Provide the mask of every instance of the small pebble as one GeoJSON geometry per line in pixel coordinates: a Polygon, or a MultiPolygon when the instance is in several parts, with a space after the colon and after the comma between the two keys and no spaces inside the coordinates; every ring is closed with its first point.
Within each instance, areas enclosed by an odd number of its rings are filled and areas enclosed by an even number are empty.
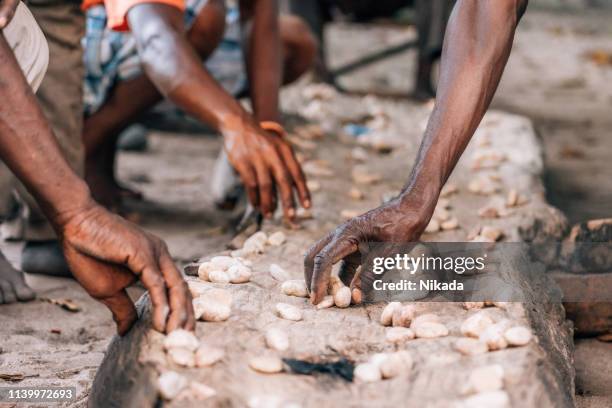
{"type": "Polygon", "coordinates": [[[374,382],[382,380],[382,374],[379,368],[376,364],[370,363],[363,363],[357,365],[354,370],[354,376],[358,381],[365,382],[374,382]]]}
{"type": "Polygon", "coordinates": [[[249,361],[249,367],[257,372],[269,374],[282,372],[283,368],[283,363],[281,359],[275,356],[258,356],[256,357],[252,357],[249,361]]]}
{"type": "Polygon", "coordinates": [[[208,278],[210,282],[217,283],[226,284],[230,282],[230,278],[227,273],[221,270],[213,270],[208,273],[208,278]]]}
{"type": "Polygon", "coordinates": [[[178,365],[186,367],[190,367],[190,368],[195,366],[195,356],[193,351],[185,348],[179,348],[173,347],[175,348],[169,348],[167,352],[169,360],[174,363],[178,365]]]}
{"type": "Polygon", "coordinates": [[[175,398],[180,392],[188,386],[188,380],[181,375],[173,371],[168,371],[161,374],[158,379],[157,384],[157,388],[162,398],[167,400],[171,400],[175,398]]]}
{"type": "Polygon", "coordinates": [[[409,328],[403,327],[393,327],[386,330],[386,341],[393,343],[402,343],[411,340],[415,338],[415,334],[413,330],[409,328]]]}
{"type": "Polygon", "coordinates": [[[284,281],[290,280],[290,276],[288,272],[280,266],[276,264],[271,264],[269,268],[269,271],[272,277],[276,280],[282,282],[286,282],[284,281]]]}
{"type": "Polygon", "coordinates": [[[448,328],[444,325],[440,323],[432,322],[424,322],[417,325],[414,331],[417,338],[434,338],[448,336],[449,332],[448,328]]]}
{"type": "Polygon", "coordinates": [[[383,378],[387,379],[397,377],[397,376],[409,373],[411,371],[413,364],[413,360],[410,353],[406,350],[402,350],[394,353],[390,353],[386,359],[380,363],[379,368],[383,378]]]}
{"type": "Polygon", "coordinates": [[[193,332],[182,329],[177,329],[168,334],[165,338],[163,342],[163,346],[165,350],[169,350],[173,348],[181,348],[189,350],[192,352],[196,350],[199,345],[199,341],[193,332]]]}
{"type": "Polygon", "coordinates": [[[488,313],[484,312],[479,312],[468,317],[462,324],[460,330],[463,335],[470,337],[478,338],[487,328],[494,324],[493,320],[488,313]]]}
{"type": "Polygon", "coordinates": [[[323,309],[329,308],[335,305],[333,296],[329,295],[327,295],[316,305],[316,309],[320,310],[323,309]]]}
{"type": "Polygon", "coordinates": [[[459,228],[459,223],[457,219],[458,218],[453,217],[448,220],[441,223],[440,227],[443,231],[454,230],[459,228]]]}
{"type": "Polygon", "coordinates": [[[457,340],[454,345],[456,350],[460,352],[461,354],[470,356],[475,355],[483,354],[488,352],[488,347],[486,343],[482,342],[477,339],[469,337],[462,337],[457,340]]]}
{"type": "Polygon", "coordinates": [[[252,274],[252,272],[250,268],[242,264],[233,264],[227,271],[227,275],[231,283],[236,284],[246,283],[250,281],[252,274]]]}
{"type": "Polygon", "coordinates": [[[410,327],[411,323],[415,316],[416,312],[414,305],[405,305],[401,307],[396,309],[395,308],[392,318],[392,326],[397,327],[410,327]]]}
{"type": "Polygon", "coordinates": [[[281,288],[282,293],[286,295],[291,296],[301,297],[305,298],[309,296],[305,281],[302,279],[298,279],[294,280],[288,280],[282,283],[281,288]]]}
{"type": "Polygon", "coordinates": [[[272,246],[279,246],[283,244],[286,240],[286,237],[283,231],[278,231],[273,233],[267,238],[267,243],[272,246]]]}
{"type": "Polygon", "coordinates": [[[266,331],[265,336],[265,341],[267,346],[272,349],[280,351],[286,351],[289,347],[289,338],[286,332],[279,328],[271,328],[266,331]]]}
{"type": "Polygon", "coordinates": [[[517,326],[509,329],[504,332],[504,337],[510,346],[524,346],[528,344],[531,340],[533,336],[531,331],[529,328],[521,326],[517,326]]]}
{"type": "Polygon", "coordinates": [[[390,303],[386,305],[381,314],[380,321],[383,326],[391,326],[392,324],[392,320],[394,312],[396,309],[401,308],[402,304],[399,302],[390,302],[390,303]]]}
{"type": "Polygon", "coordinates": [[[195,356],[195,364],[198,368],[212,366],[223,358],[225,354],[224,350],[220,348],[214,347],[205,344],[201,344],[196,351],[195,356]]]}
{"type": "Polygon", "coordinates": [[[277,303],[275,308],[279,316],[284,319],[294,321],[298,321],[302,320],[303,316],[302,310],[295,306],[289,304],[283,303],[277,303]]]}

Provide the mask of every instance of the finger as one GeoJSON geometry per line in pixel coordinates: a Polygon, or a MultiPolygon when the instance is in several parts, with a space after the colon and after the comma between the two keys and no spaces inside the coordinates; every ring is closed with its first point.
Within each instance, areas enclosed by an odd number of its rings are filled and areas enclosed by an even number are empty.
{"type": "Polygon", "coordinates": [[[10,282],[6,281],[0,281],[0,287],[2,290],[4,297],[4,303],[8,304],[13,303],[17,301],[13,288],[10,282]]]}
{"type": "Polygon", "coordinates": [[[281,153],[283,157],[284,161],[296,187],[301,205],[305,208],[310,208],[311,204],[310,192],[307,186],[306,179],[301,167],[295,156],[292,147],[285,143],[281,148],[281,153]]]}
{"type": "Polygon", "coordinates": [[[361,304],[363,300],[363,292],[361,288],[361,271],[358,271],[354,276],[350,284],[351,294],[352,304],[361,304]]]}
{"type": "Polygon", "coordinates": [[[340,268],[338,275],[342,282],[347,286],[349,286],[355,274],[357,269],[360,265],[361,259],[361,254],[357,251],[342,260],[340,268]]]}
{"type": "Polygon", "coordinates": [[[181,280],[169,288],[170,300],[171,305],[175,303],[180,306],[177,310],[176,325],[173,319],[175,315],[172,309],[168,323],[169,332],[175,328],[182,328],[188,330],[193,330],[195,326],[195,319],[192,300],[188,287],[183,277],[178,270],[165,248],[160,256],[160,267],[164,276],[169,275],[174,275],[178,274],[181,280]],[[176,302],[173,297],[177,298],[176,302]]]}
{"type": "Polygon", "coordinates": [[[269,171],[263,162],[259,161],[254,165],[257,180],[258,190],[261,209],[262,213],[267,218],[272,218],[273,200],[273,192],[272,183],[269,171]]]}
{"type": "Polygon", "coordinates": [[[169,314],[169,309],[166,285],[161,272],[156,266],[151,265],[146,267],[141,274],[140,279],[144,286],[148,290],[153,308],[152,314],[153,316],[152,321],[154,329],[160,332],[165,332],[167,319],[169,314]]]}
{"type": "Polygon", "coordinates": [[[112,296],[100,300],[103,304],[109,308],[117,327],[118,334],[121,336],[125,335],[133,325],[137,319],[137,314],[133,303],[124,289],[112,296]]]}
{"type": "Polygon", "coordinates": [[[347,236],[340,235],[333,238],[331,242],[326,246],[315,256],[314,269],[312,280],[311,302],[316,305],[326,296],[330,277],[333,265],[354,252],[358,249],[357,244],[347,236]]]}
{"type": "Polygon", "coordinates": [[[239,164],[241,165],[235,166],[236,170],[239,174],[246,191],[249,201],[253,206],[254,208],[259,209],[259,195],[257,187],[257,179],[254,171],[250,165],[246,164],[239,164]]]}
{"type": "Polygon", "coordinates": [[[296,213],[295,208],[295,203],[293,195],[293,181],[280,156],[277,155],[269,159],[276,185],[276,186],[279,191],[283,208],[283,212],[286,219],[293,221],[295,218],[296,213]]]}
{"type": "Polygon", "coordinates": [[[3,1],[0,5],[0,29],[3,29],[9,24],[13,17],[17,6],[16,2],[13,0],[3,1]]]}
{"type": "Polygon", "coordinates": [[[306,253],[304,257],[304,268],[305,282],[309,292],[312,290],[311,286],[314,269],[314,261],[315,257],[331,240],[335,232],[331,232],[326,236],[318,241],[309,248],[306,253]]]}

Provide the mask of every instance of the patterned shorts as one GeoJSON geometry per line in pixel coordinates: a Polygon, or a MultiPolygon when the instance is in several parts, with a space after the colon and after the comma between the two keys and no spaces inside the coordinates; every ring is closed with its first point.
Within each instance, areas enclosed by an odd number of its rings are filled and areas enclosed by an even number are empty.
{"type": "MultiPolygon", "coordinates": [[[[134,37],[130,32],[119,32],[111,30],[106,27],[107,16],[104,6],[100,5],[89,8],[86,13],[86,32],[82,42],[84,53],[85,76],[84,81],[84,109],[86,115],[94,114],[105,102],[116,84],[121,81],[130,79],[142,74],[141,64],[134,37]]],[[[240,33],[239,14],[237,8],[229,8],[226,17],[226,30],[222,41],[215,51],[204,64],[206,68],[217,81],[229,92],[235,96],[241,93],[247,88],[247,79],[241,46],[240,33]]],[[[186,7],[184,15],[184,22],[187,30],[192,26],[196,18],[208,0],[186,0],[186,7]]]]}

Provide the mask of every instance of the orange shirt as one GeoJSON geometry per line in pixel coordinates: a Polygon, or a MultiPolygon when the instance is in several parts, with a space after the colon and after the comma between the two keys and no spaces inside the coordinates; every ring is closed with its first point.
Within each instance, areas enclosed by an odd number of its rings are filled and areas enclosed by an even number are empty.
{"type": "Polygon", "coordinates": [[[129,31],[129,27],[127,21],[127,13],[131,7],[139,4],[148,3],[165,4],[177,8],[183,12],[185,8],[185,4],[184,0],[83,0],[81,8],[85,11],[89,8],[97,5],[104,4],[107,15],[107,24],[109,28],[118,31],[129,31]]]}

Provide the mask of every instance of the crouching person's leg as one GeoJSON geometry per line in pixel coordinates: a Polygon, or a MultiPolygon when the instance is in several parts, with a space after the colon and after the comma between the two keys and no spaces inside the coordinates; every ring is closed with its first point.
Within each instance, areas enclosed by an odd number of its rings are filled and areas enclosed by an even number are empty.
{"type": "MultiPolygon", "coordinates": [[[[0,47],[0,63],[5,64],[10,52],[13,53],[32,89],[36,91],[40,85],[47,69],[49,53],[47,43],[43,34],[30,12],[24,4],[20,2],[10,23],[2,31],[3,40],[4,44],[0,47]]],[[[13,230],[19,233],[23,232],[20,206],[20,202],[15,196],[16,179],[4,164],[0,162],[0,222],[4,222],[4,229],[8,231],[13,230]]],[[[14,268],[0,252],[0,304],[32,300],[35,296],[34,292],[26,285],[22,272],[14,268]]]]}

